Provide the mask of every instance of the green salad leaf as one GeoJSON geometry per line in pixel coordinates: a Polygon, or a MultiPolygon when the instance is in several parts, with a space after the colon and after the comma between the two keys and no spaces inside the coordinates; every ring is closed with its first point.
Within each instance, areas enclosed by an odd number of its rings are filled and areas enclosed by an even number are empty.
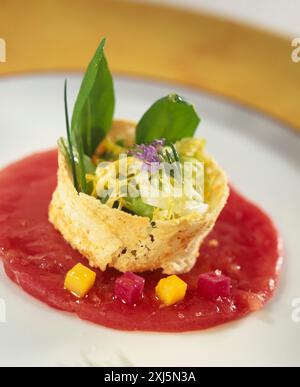
{"type": "Polygon", "coordinates": [[[92,156],[97,148],[102,139],[104,139],[112,125],[113,116],[115,104],[115,97],[113,81],[104,53],[105,39],[103,39],[100,44],[93,58],[88,67],[83,79],[79,93],[74,108],[71,126],[72,135],[77,145],[79,152],[87,155],[92,156]]]}
{"type": "Polygon", "coordinates": [[[153,217],[154,207],[151,206],[143,202],[141,198],[139,197],[136,198],[128,197],[125,200],[125,207],[130,211],[137,215],[151,218],[153,217]]]}
{"type": "Polygon", "coordinates": [[[196,130],[200,122],[200,119],[195,110],[193,105],[190,104],[177,94],[171,94],[154,103],[141,119],[137,125],[136,134],[136,144],[149,144],[155,140],[164,138],[169,143],[174,143],[186,137],[193,137],[196,130]]]}

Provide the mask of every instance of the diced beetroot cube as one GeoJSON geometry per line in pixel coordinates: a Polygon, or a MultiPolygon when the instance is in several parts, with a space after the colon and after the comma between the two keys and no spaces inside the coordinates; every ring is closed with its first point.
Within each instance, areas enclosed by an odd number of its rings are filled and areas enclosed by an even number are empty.
{"type": "Polygon", "coordinates": [[[210,299],[215,299],[219,297],[229,297],[231,292],[231,280],[228,276],[223,275],[218,271],[212,272],[200,275],[198,281],[198,296],[210,299]]]}
{"type": "Polygon", "coordinates": [[[116,279],[115,283],[115,287],[114,294],[116,298],[129,305],[133,305],[140,301],[142,297],[145,283],[145,281],[142,277],[130,272],[127,272],[120,277],[116,279]]]}

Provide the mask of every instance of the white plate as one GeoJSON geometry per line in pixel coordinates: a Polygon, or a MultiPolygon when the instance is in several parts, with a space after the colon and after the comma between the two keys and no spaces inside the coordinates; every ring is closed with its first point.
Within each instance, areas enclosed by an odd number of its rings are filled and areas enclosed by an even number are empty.
{"type": "MultiPolygon", "coordinates": [[[[258,203],[271,215],[281,232],[286,248],[286,257],[279,289],[274,300],[262,311],[240,321],[207,331],[181,334],[128,333],[108,329],[81,321],[74,316],[53,310],[32,298],[7,279],[0,267],[0,297],[6,304],[6,323],[0,323],[0,365],[100,365],[172,366],[237,365],[300,365],[300,323],[293,322],[292,316],[300,318],[300,314],[292,306],[292,302],[300,298],[300,136],[275,122],[254,112],[220,100],[211,96],[180,87],[127,78],[116,78],[116,86],[118,103],[116,116],[121,118],[138,119],[154,100],[170,92],[177,91],[194,102],[203,119],[198,135],[207,137],[209,149],[225,168],[236,187],[254,201],[258,203]]],[[[40,75],[0,79],[0,166],[4,165],[31,152],[53,147],[58,137],[64,133],[63,94],[63,82],[66,75],[40,75]]],[[[73,101],[79,86],[80,76],[68,74],[70,101],[73,101]]]]}

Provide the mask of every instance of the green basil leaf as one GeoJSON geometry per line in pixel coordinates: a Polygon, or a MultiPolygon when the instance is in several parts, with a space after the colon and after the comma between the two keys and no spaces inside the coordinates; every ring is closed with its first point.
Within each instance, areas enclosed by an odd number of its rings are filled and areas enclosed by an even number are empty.
{"type": "Polygon", "coordinates": [[[183,138],[189,137],[193,137],[196,130],[200,122],[200,119],[195,110],[193,105],[190,104],[181,97],[176,94],[170,94],[170,95],[161,99],[154,103],[141,119],[137,126],[136,133],[136,144],[147,144],[152,142],[155,140],[164,138],[169,143],[173,143],[183,138]]]}
{"type": "Polygon", "coordinates": [[[82,82],[78,97],[75,103],[72,119],[72,134],[76,141],[80,135],[84,153],[89,156],[93,155],[98,146],[101,141],[107,134],[112,125],[113,116],[115,104],[115,96],[112,76],[109,69],[104,53],[105,38],[100,44],[91,62],[88,67],[82,82]]]}

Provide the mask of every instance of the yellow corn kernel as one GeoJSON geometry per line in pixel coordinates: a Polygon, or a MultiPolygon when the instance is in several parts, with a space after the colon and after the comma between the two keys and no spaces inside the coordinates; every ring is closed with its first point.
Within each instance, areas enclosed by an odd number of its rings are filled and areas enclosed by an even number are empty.
{"type": "Polygon", "coordinates": [[[83,298],[91,289],[94,286],[96,278],[96,273],[91,270],[83,265],[79,263],[72,268],[67,274],[65,280],[65,289],[66,289],[79,298],[83,298]]]}
{"type": "Polygon", "coordinates": [[[156,295],[162,303],[163,302],[167,306],[172,305],[184,299],[187,289],[187,284],[176,275],[171,275],[171,276],[161,279],[156,287],[156,295]]]}

